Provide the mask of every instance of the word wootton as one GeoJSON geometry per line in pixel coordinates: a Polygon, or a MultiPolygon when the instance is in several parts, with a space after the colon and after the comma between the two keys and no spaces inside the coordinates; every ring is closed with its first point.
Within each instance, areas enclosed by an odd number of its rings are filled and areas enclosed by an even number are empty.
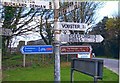
{"type": "Polygon", "coordinates": [[[88,28],[87,24],[83,23],[79,23],[69,22],[56,22],[56,23],[58,26],[60,30],[73,30],[82,31],[86,31],[88,28]]]}

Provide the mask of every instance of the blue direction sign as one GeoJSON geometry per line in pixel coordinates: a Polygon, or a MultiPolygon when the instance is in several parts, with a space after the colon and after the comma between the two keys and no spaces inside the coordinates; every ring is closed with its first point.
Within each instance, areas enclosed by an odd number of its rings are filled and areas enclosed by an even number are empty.
{"type": "Polygon", "coordinates": [[[27,46],[22,46],[21,49],[20,49],[22,54],[48,54],[53,53],[53,49],[52,45],[25,45],[27,46]]]}

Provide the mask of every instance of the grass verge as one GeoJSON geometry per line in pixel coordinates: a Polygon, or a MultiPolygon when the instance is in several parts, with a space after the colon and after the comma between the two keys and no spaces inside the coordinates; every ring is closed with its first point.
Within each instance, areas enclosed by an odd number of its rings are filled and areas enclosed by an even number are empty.
{"type": "MultiPolygon", "coordinates": [[[[20,68],[12,69],[3,71],[3,81],[54,81],[54,68],[51,64],[51,66],[41,67],[34,67],[20,68]]],[[[61,81],[70,81],[70,64],[61,63],[61,81]]],[[[119,76],[106,68],[104,68],[103,73],[103,80],[101,81],[117,81],[119,80],[119,76]]],[[[93,78],[89,76],[76,71],[74,73],[74,81],[93,81],[93,78]]]]}

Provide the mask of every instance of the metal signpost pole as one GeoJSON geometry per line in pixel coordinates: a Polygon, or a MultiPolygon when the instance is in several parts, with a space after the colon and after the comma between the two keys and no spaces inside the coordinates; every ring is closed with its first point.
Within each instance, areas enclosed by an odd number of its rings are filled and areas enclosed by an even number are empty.
{"type": "Polygon", "coordinates": [[[56,22],[58,22],[58,17],[59,13],[58,15],[59,9],[58,11],[59,7],[59,0],[53,0],[54,2],[54,10],[55,8],[54,15],[54,34],[55,38],[53,44],[54,48],[53,49],[55,59],[54,66],[54,79],[55,83],[60,83],[60,30],[57,30],[57,28],[59,28],[56,22]]]}
{"type": "Polygon", "coordinates": [[[95,83],[97,83],[97,79],[98,73],[98,62],[96,62],[95,65],[96,66],[95,71],[94,82],[95,83]]]}
{"type": "Polygon", "coordinates": [[[71,63],[71,76],[70,74],[71,78],[70,76],[71,83],[75,82],[74,81],[74,68],[73,70],[74,66],[74,59],[71,63]]]}
{"type": "Polygon", "coordinates": [[[24,53],[23,58],[23,67],[25,67],[25,59],[26,55],[24,53]]]}
{"type": "Polygon", "coordinates": [[[71,78],[71,83],[73,83],[74,79],[74,71],[75,70],[71,69],[71,76],[70,80],[71,78]]]}
{"type": "MultiPolygon", "coordinates": [[[[24,68],[26,63],[25,62],[26,54],[24,54],[23,57],[23,66],[24,68]]],[[[27,45],[27,42],[25,40],[25,45],[27,45]]]]}

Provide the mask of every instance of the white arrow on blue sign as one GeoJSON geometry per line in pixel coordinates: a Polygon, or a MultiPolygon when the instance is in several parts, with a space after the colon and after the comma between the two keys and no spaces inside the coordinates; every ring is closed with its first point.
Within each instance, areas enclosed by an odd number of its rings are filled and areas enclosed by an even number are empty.
{"type": "Polygon", "coordinates": [[[53,53],[53,49],[52,45],[25,45],[27,46],[22,46],[21,49],[20,49],[22,54],[49,54],[53,53]]]}

